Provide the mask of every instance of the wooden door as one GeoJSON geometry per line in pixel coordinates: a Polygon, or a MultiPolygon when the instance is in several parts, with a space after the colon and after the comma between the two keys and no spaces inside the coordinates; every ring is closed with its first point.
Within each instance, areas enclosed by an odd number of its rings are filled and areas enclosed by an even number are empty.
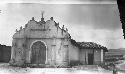
{"type": "Polygon", "coordinates": [[[31,63],[34,64],[45,64],[46,58],[46,47],[44,43],[40,41],[38,41],[34,43],[33,44],[31,48],[32,49],[31,54],[32,52],[31,59],[31,63]]]}
{"type": "Polygon", "coordinates": [[[88,56],[88,65],[93,65],[93,54],[89,53],[88,56]]]}

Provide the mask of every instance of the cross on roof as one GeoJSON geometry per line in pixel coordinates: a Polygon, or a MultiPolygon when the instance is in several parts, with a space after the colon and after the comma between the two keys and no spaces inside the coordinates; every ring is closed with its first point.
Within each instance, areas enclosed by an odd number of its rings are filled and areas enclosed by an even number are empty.
{"type": "Polygon", "coordinates": [[[43,17],[44,11],[41,11],[42,19],[43,17]]]}

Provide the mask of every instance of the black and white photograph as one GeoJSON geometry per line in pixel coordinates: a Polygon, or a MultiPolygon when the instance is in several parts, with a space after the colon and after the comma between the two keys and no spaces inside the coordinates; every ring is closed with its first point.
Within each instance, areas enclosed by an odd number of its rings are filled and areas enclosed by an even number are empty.
{"type": "Polygon", "coordinates": [[[125,0],[15,0],[11,1],[7,0],[2,0],[4,1],[0,1],[0,74],[36,74],[34,73],[41,74],[125,74],[125,32],[125,28],[124,30],[125,24],[125,0]]]}

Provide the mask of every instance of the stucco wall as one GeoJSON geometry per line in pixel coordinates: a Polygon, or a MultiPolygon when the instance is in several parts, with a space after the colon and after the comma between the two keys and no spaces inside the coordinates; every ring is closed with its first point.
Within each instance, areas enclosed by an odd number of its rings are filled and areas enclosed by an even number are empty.
{"type": "MultiPolygon", "coordinates": [[[[93,53],[93,49],[80,49],[80,62],[83,64],[88,64],[88,53],[93,53]],[[85,59],[85,57],[86,57],[86,58],[85,59]]],[[[94,49],[94,57],[93,64],[100,64],[101,62],[101,49],[94,49]]]]}
{"type": "Polygon", "coordinates": [[[80,49],[80,61],[82,64],[86,64],[85,60],[86,61],[88,60],[84,57],[88,55],[85,54],[87,54],[86,49],[80,49]]]}
{"type": "Polygon", "coordinates": [[[88,64],[88,53],[93,53],[93,50],[91,49],[81,49],[80,52],[80,62],[83,64],[88,64]]]}
{"type": "Polygon", "coordinates": [[[45,24],[41,24],[35,21],[36,20],[31,20],[26,24],[27,26],[25,28],[21,29],[13,35],[13,40],[12,51],[11,60],[12,58],[15,62],[20,63],[21,61],[25,61],[25,63],[31,63],[31,51],[32,53],[31,48],[32,44],[36,41],[39,41],[44,42],[47,48],[46,51],[46,60],[45,64],[54,65],[64,64],[68,63],[68,58],[69,60],[68,56],[69,56],[68,54],[70,53],[68,53],[70,45],[69,47],[69,40],[68,35],[69,35],[67,31],[65,31],[58,26],[55,26],[55,22],[52,20],[47,20],[45,24]]]}
{"type": "Polygon", "coordinates": [[[100,64],[101,62],[101,49],[96,49],[94,52],[94,64],[100,64]]]}
{"type": "Polygon", "coordinates": [[[23,39],[17,39],[16,42],[16,47],[11,48],[13,49],[13,59],[15,59],[15,61],[22,61],[20,60],[25,59],[25,61],[26,63],[30,63],[31,59],[30,61],[31,51],[31,47],[32,43],[36,41],[40,41],[45,42],[46,47],[47,45],[47,50],[46,48],[47,52],[46,63],[51,64],[60,64],[64,62],[67,62],[68,60],[68,52],[67,54],[68,50],[68,45],[67,40],[62,39],[58,39],[52,38],[54,39],[50,38],[52,39],[44,39],[40,38],[42,39],[36,39],[38,38],[30,39],[31,38],[27,39],[27,43],[25,44],[27,44],[25,50],[22,46],[24,42],[23,39]],[[25,54],[25,58],[24,57],[25,54]]]}
{"type": "Polygon", "coordinates": [[[70,64],[73,60],[73,62],[79,62],[80,58],[79,57],[80,52],[79,54],[79,48],[75,46],[70,43],[69,44],[69,60],[70,64]]]}
{"type": "Polygon", "coordinates": [[[17,65],[22,65],[24,61],[25,57],[25,52],[23,47],[24,39],[13,39],[12,47],[11,54],[11,59],[10,63],[15,65],[19,64],[17,65]]]}

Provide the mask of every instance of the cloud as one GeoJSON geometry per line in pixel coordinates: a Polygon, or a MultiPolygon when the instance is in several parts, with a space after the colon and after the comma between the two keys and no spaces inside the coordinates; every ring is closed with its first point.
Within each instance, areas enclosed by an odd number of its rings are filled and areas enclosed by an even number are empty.
{"type": "Polygon", "coordinates": [[[90,25],[94,27],[92,28],[99,29],[117,29],[121,28],[119,15],[117,7],[117,5],[113,4],[115,5],[111,4],[101,4],[103,5],[99,4],[86,4],[82,5],[71,5],[71,7],[69,9],[69,14],[66,15],[68,16],[66,20],[70,23],[70,22],[73,23],[83,25],[90,25]]]}
{"type": "Polygon", "coordinates": [[[92,28],[99,29],[117,29],[121,28],[121,25],[119,15],[118,9],[116,4],[101,4],[103,5],[99,4],[51,4],[53,5],[49,4],[27,4],[23,3],[25,4],[8,4],[8,15],[8,20],[12,20],[10,19],[13,18],[18,21],[19,19],[19,22],[21,18],[24,19],[24,18],[28,20],[29,19],[33,16],[35,16],[37,20],[39,20],[41,12],[39,11],[44,10],[45,12],[45,18],[50,18],[48,17],[54,16],[55,20],[60,20],[69,24],[84,25],[89,25],[94,27],[92,28]],[[10,16],[12,16],[10,15],[15,15],[17,16],[9,17],[10,16]],[[18,16],[20,17],[15,17],[18,16]]]}
{"type": "Polygon", "coordinates": [[[1,37],[0,43],[4,44],[11,45],[12,39],[13,34],[15,33],[15,29],[19,29],[20,26],[24,26],[34,15],[35,19],[35,20],[39,21],[41,17],[41,10],[43,10],[45,11],[44,18],[45,16],[45,20],[47,20],[52,16],[53,16],[55,21],[60,23],[60,26],[64,25],[69,28],[69,32],[73,38],[77,41],[93,41],[108,47],[109,48],[115,48],[124,47],[125,42],[122,37],[121,25],[120,24],[118,13],[117,5],[113,5],[107,4],[109,5],[104,4],[100,5],[102,4],[46,4],[28,3],[22,3],[24,4],[18,3],[20,4],[14,3],[16,4],[11,4],[1,5],[0,8],[1,8],[3,12],[0,16],[0,31],[1,37]]]}
{"type": "Polygon", "coordinates": [[[102,29],[104,30],[100,29],[93,29],[92,27],[84,26],[80,26],[82,25],[78,26],[68,27],[69,29],[69,33],[71,34],[72,38],[76,40],[78,42],[83,42],[81,41],[90,42],[95,42],[102,45],[107,47],[108,49],[113,48],[121,48],[121,47],[125,48],[125,41],[122,35],[122,30],[121,29],[113,30],[108,30],[102,29]]]}

